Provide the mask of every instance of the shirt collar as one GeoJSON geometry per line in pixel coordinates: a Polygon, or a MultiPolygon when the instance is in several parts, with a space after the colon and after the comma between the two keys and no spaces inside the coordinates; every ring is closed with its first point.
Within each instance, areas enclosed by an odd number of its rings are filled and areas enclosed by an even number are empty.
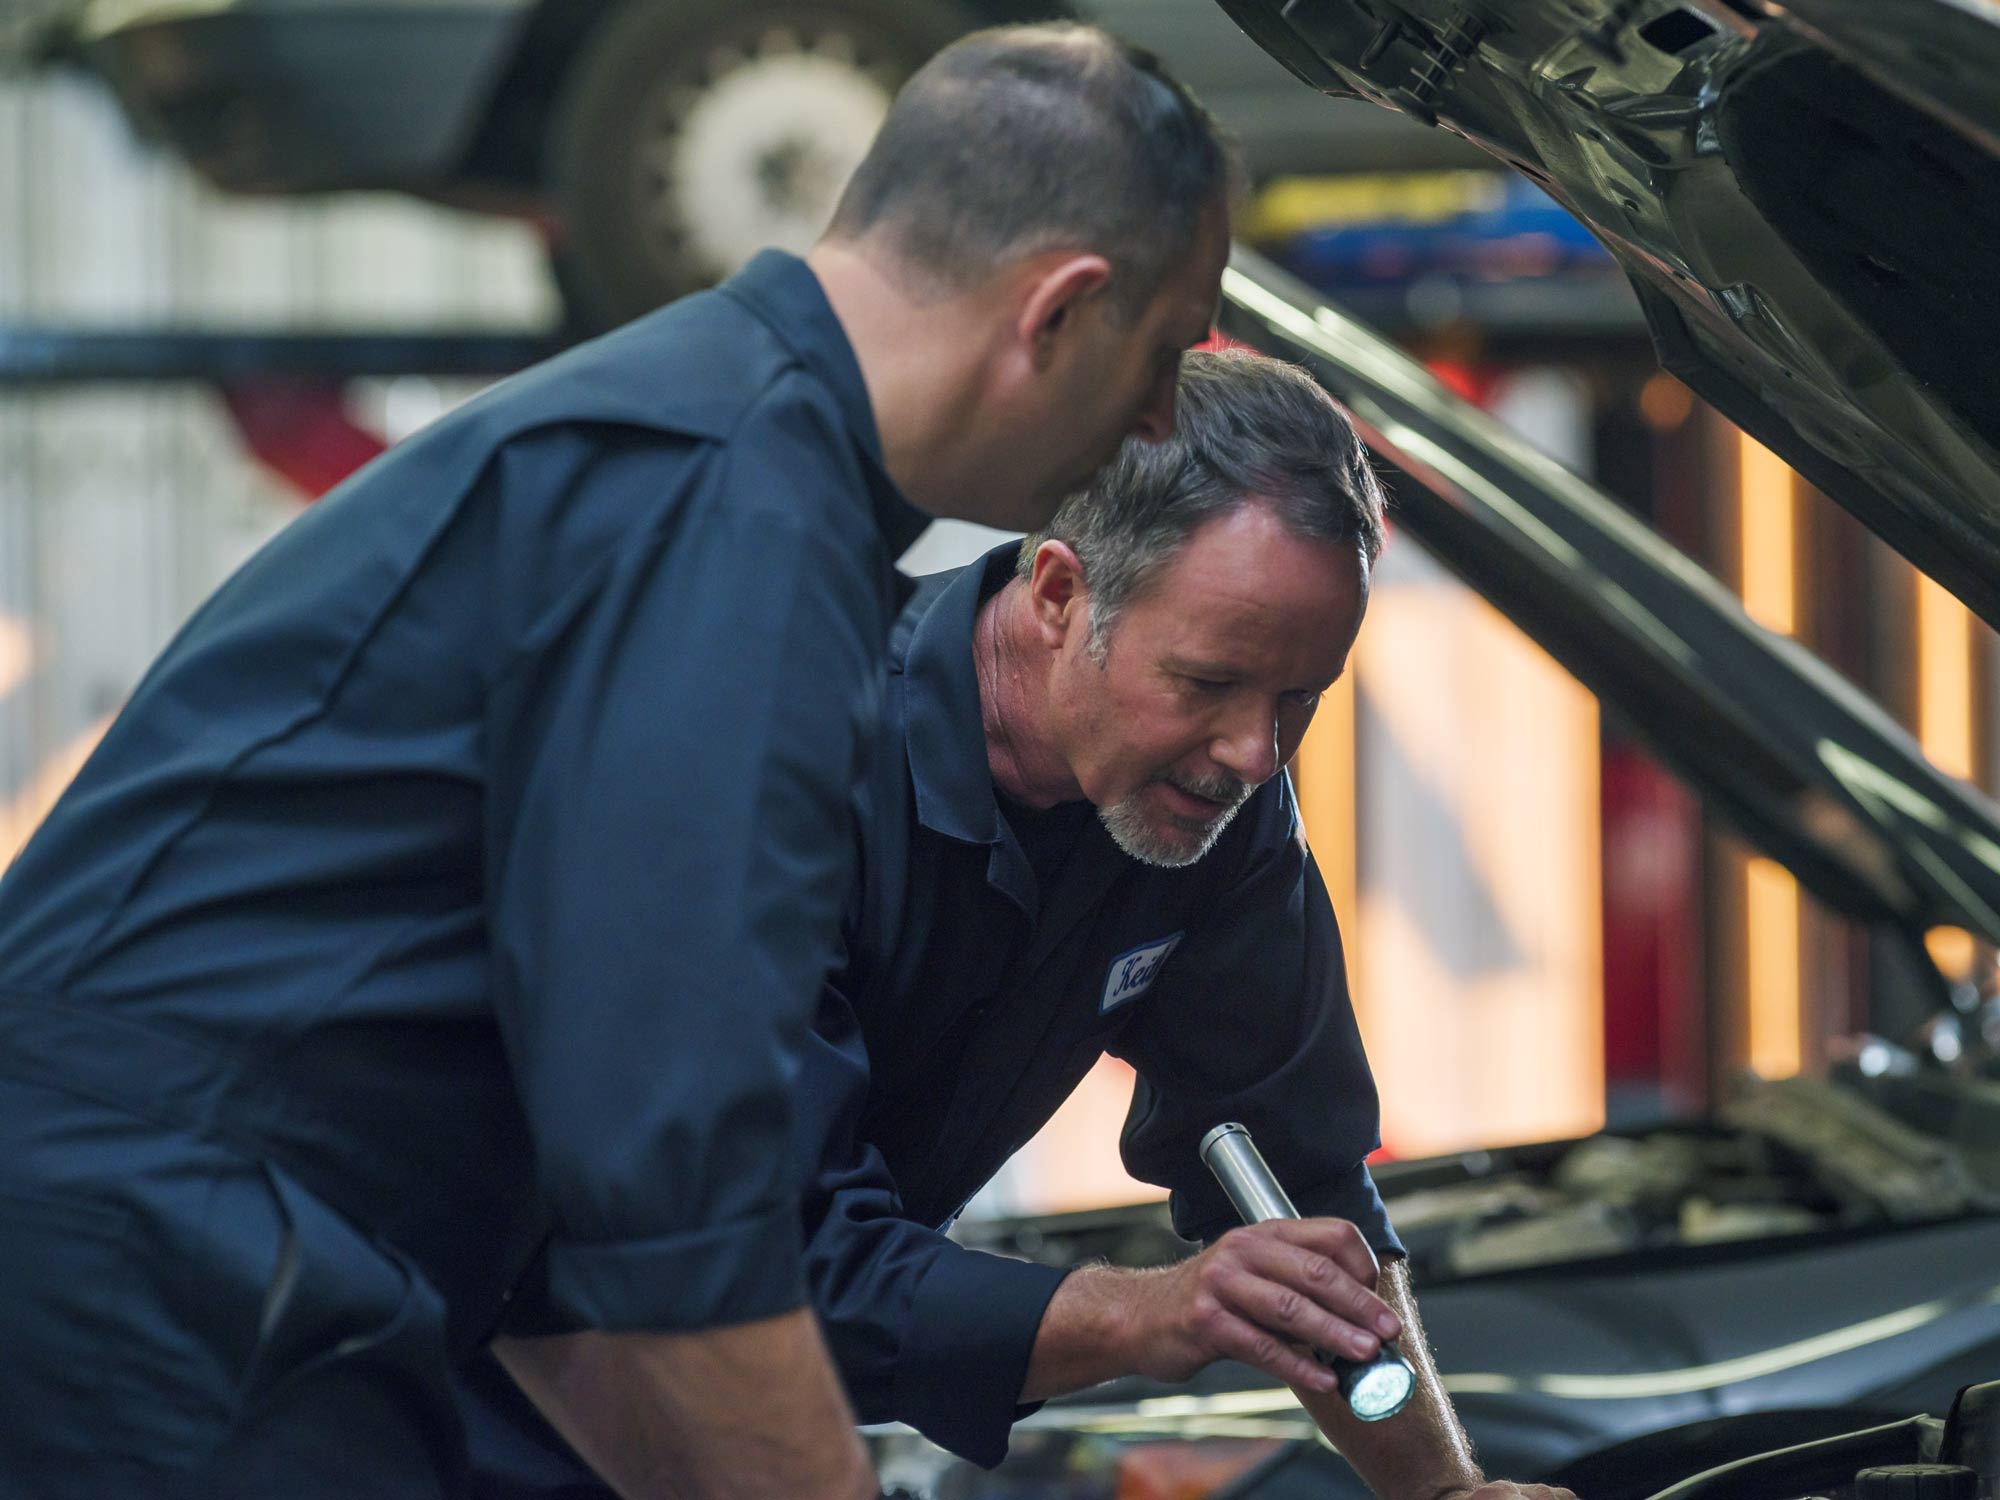
{"type": "Polygon", "coordinates": [[[904,662],[906,738],[917,818],[925,827],[961,842],[994,844],[1004,841],[1003,822],[991,778],[973,644],[974,628],[980,606],[1011,579],[1019,543],[1007,542],[961,570],[930,603],[912,633],[904,662]]]}
{"type": "Polygon", "coordinates": [[[884,462],[879,432],[863,376],[850,341],[813,271],[802,258],[771,248],[759,253],[720,288],[744,304],[831,392],[867,463],[874,514],[893,558],[902,555],[932,520],[908,501],[888,473],[884,462]]]}

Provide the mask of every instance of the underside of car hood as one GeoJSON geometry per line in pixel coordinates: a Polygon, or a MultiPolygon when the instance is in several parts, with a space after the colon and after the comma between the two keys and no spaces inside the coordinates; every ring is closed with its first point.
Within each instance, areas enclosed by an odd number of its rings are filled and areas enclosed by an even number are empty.
{"type": "Polygon", "coordinates": [[[2000,943],[2000,809],[1968,785],[1938,771],[1885,712],[1803,647],[1754,623],[1718,581],[1603,495],[1443,385],[1412,358],[1255,254],[1238,250],[1223,281],[1223,328],[1264,352],[1303,363],[1348,410],[1371,447],[1412,481],[1396,485],[1396,524],[1507,616],[1624,719],[1632,731],[1745,837],[1777,858],[1834,909],[1863,922],[1885,922],[1909,938],[1915,954],[1928,927],[1951,924],[2000,943]]]}
{"type": "Polygon", "coordinates": [[[1997,626],[2000,622],[2000,275],[2000,8],[1974,0],[1646,0],[1219,0],[1252,37],[1316,89],[1369,100],[1461,134],[1547,189],[1594,231],[1632,278],[1666,367],[1997,626]]]}

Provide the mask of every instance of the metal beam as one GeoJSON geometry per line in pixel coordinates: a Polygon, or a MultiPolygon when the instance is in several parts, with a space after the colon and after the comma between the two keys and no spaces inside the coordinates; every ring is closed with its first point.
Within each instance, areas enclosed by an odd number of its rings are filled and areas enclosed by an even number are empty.
{"type": "Polygon", "coordinates": [[[348,333],[104,329],[0,325],[0,388],[103,383],[203,382],[229,385],[277,376],[329,380],[416,375],[447,377],[503,376],[560,350],[565,341],[553,335],[467,331],[348,333]]]}

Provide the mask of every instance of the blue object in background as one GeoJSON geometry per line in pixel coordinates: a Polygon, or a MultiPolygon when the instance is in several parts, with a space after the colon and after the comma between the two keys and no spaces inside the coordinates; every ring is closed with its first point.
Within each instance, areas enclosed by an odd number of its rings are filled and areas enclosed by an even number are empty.
{"type": "Polygon", "coordinates": [[[1321,287],[1383,286],[1437,274],[1479,281],[1512,281],[1615,271],[1615,262],[1588,230],[1546,193],[1518,176],[1479,172],[1451,172],[1399,176],[1280,181],[1265,191],[1252,214],[1251,235],[1270,246],[1294,272],[1321,287]]]}

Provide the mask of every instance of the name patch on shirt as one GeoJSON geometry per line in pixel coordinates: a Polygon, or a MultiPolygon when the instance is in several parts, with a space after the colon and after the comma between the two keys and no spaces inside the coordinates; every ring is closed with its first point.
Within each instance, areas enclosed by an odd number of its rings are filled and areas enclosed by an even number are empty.
{"type": "Polygon", "coordinates": [[[1182,939],[1184,933],[1177,933],[1128,950],[1111,961],[1100,1004],[1100,1014],[1107,1013],[1140,997],[1150,987],[1163,963],[1182,939]]]}

